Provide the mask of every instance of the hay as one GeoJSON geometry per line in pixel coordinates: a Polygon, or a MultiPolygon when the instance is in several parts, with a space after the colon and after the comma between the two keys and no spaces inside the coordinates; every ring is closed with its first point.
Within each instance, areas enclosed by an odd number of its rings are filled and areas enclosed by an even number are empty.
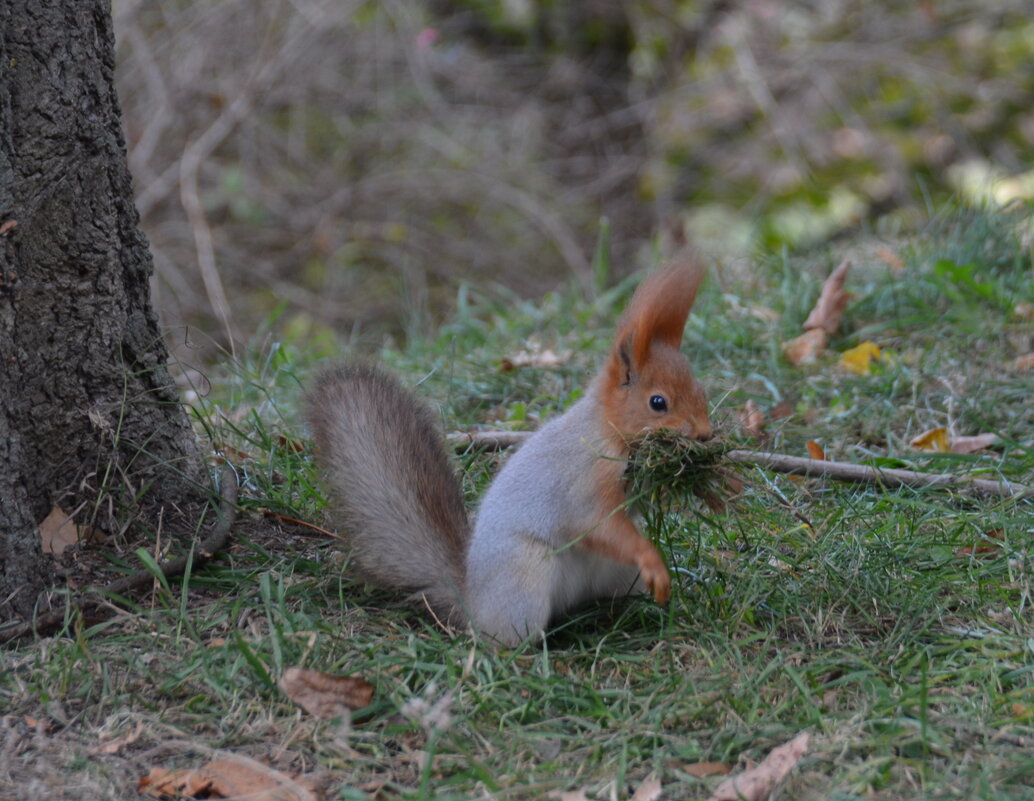
{"type": "Polygon", "coordinates": [[[651,505],[683,505],[691,502],[694,496],[702,499],[710,505],[712,499],[728,498],[739,490],[739,485],[734,469],[726,462],[725,455],[733,448],[720,438],[714,438],[704,444],[667,429],[661,429],[638,436],[629,443],[630,451],[625,475],[627,482],[627,496],[633,499],[648,499],[651,505]]]}

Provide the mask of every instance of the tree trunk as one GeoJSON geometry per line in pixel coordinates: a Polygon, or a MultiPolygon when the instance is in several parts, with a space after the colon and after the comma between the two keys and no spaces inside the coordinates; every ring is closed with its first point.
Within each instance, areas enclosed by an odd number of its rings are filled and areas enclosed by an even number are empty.
{"type": "Polygon", "coordinates": [[[8,0],[0,5],[0,620],[32,614],[49,582],[49,557],[43,556],[36,527],[55,504],[100,529],[156,519],[163,509],[188,509],[202,494],[204,470],[197,443],[165,365],[167,354],[148,295],[152,261],[134,206],[118,103],[113,86],[114,50],[110,3],[102,0],[8,0]]]}

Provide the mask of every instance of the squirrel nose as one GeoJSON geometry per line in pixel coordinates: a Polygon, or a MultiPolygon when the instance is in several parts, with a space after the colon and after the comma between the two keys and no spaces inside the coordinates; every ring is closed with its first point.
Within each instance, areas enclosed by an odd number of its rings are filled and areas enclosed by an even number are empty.
{"type": "Polygon", "coordinates": [[[714,435],[711,425],[706,421],[702,424],[694,424],[688,421],[683,421],[677,428],[678,432],[682,435],[700,442],[706,442],[712,439],[714,435]]]}

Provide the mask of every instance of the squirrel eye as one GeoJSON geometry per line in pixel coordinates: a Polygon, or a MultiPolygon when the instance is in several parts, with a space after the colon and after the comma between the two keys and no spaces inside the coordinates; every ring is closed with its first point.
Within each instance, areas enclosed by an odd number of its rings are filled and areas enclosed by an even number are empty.
{"type": "Polygon", "coordinates": [[[651,409],[656,412],[667,412],[668,406],[666,399],[660,395],[652,395],[649,400],[649,404],[651,409]]]}

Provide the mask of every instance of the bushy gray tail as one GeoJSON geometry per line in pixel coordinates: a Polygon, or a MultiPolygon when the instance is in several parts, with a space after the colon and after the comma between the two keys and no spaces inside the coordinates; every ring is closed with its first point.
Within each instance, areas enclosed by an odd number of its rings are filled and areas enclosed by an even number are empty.
{"type": "Polygon", "coordinates": [[[343,534],[353,546],[356,561],[367,577],[380,585],[422,595],[442,619],[455,618],[460,605],[469,526],[460,488],[431,410],[391,375],[369,366],[342,366],[320,375],[307,396],[307,416],[313,431],[319,461],[325,466],[343,534]]]}

